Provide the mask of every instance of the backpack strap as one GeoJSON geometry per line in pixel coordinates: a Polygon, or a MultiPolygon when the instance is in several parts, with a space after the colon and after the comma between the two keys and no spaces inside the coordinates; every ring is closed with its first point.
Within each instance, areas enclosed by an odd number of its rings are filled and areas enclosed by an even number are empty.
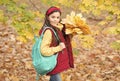
{"type": "Polygon", "coordinates": [[[46,29],[51,29],[53,32],[56,38],[59,43],[61,42],[57,34],[53,28],[49,27],[45,27],[42,32],[41,34],[45,34],[44,33],[46,29]]]}

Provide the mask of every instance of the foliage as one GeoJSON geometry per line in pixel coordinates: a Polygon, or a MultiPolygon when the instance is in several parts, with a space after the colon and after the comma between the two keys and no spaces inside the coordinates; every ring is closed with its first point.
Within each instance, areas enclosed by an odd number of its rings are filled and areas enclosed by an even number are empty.
{"type": "Polygon", "coordinates": [[[57,6],[61,6],[62,5],[67,7],[71,7],[72,4],[74,0],[58,0],[60,1],[56,0],[40,0],[45,4],[46,4],[50,6],[52,5],[57,6]]]}
{"type": "Polygon", "coordinates": [[[81,34],[90,34],[91,32],[89,27],[86,23],[85,19],[82,15],[81,13],[77,14],[73,11],[72,10],[71,14],[66,16],[66,18],[65,18],[60,22],[64,24],[65,24],[66,30],[66,34],[74,34],[72,33],[81,34]]]}
{"type": "MultiPolygon", "coordinates": [[[[98,18],[98,20],[101,19],[101,21],[96,25],[100,26],[109,25],[109,22],[110,24],[113,20],[117,20],[116,21],[117,24],[114,24],[114,28],[113,29],[109,29],[109,27],[107,31],[114,31],[111,33],[116,34],[120,34],[119,32],[120,28],[120,22],[119,17],[120,19],[120,13],[119,9],[120,1],[118,0],[78,0],[80,1],[76,0],[70,0],[67,2],[66,2],[67,0],[59,0],[58,2],[59,4],[56,3],[56,1],[57,0],[53,0],[54,3],[55,1],[55,4],[61,6],[61,5],[64,6],[72,8],[77,11],[82,11],[80,12],[86,14],[90,15],[88,14],[92,15],[93,20],[94,18],[98,18]],[[71,5],[73,6],[68,6],[71,5]],[[105,16],[104,14],[105,12],[105,16]]],[[[106,34],[110,34],[109,32],[106,34]]],[[[51,5],[50,3],[49,5],[51,5]]],[[[46,2],[47,4],[47,1],[46,2]]]]}
{"type": "Polygon", "coordinates": [[[118,40],[116,41],[111,43],[111,47],[115,49],[120,50],[120,40],[118,40]]]}
{"type": "MultiPolygon", "coordinates": [[[[86,20],[88,16],[89,17],[93,17],[91,18],[100,20],[98,24],[97,22],[97,26],[100,26],[109,25],[109,23],[113,22],[114,19],[116,21],[113,27],[113,29],[109,28],[105,31],[109,32],[106,34],[110,34],[112,32],[114,34],[120,34],[120,14],[119,7],[120,1],[118,0],[85,0],[58,0],[41,0],[40,2],[44,4],[45,5],[51,6],[54,5],[60,7],[64,7],[72,9],[76,12],[82,13],[86,15],[86,20]]],[[[39,12],[37,9],[37,11],[33,11],[29,9],[30,6],[24,2],[19,4],[20,0],[0,0],[0,4],[1,8],[4,8],[4,10],[1,10],[0,13],[1,16],[0,21],[4,23],[6,23],[8,21],[8,17],[11,23],[16,29],[18,33],[19,36],[18,39],[24,42],[26,42],[30,40],[33,40],[33,35],[34,37],[33,31],[34,29],[35,35],[39,35],[37,34],[42,25],[41,19],[42,20],[43,20],[44,14],[39,12]]],[[[85,17],[84,15],[83,17],[85,17]]]]}
{"type": "Polygon", "coordinates": [[[1,9],[0,12],[0,22],[3,22],[1,23],[5,25],[7,21],[7,17],[4,16],[4,13],[1,9]]]}
{"type": "MultiPolygon", "coordinates": [[[[84,14],[83,16],[89,19],[90,18],[98,22],[94,22],[92,20],[87,23],[92,22],[94,23],[90,27],[92,31],[91,35],[80,35],[74,36],[72,42],[74,57],[75,68],[63,72],[62,77],[63,81],[119,81],[120,79],[120,39],[120,10],[119,12],[120,4],[120,0],[68,0],[39,0],[41,2],[40,4],[47,6],[55,5],[59,7],[66,8],[65,11],[69,9],[71,9],[78,13],[80,13],[84,14]]],[[[32,62],[30,54],[31,53],[32,43],[31,41],[28,41],[33,39],[33,30],[36,35],[37,35],[39,30],[42,25],[42,21],[44,16],[44,14],[39,12],[40,11],[33,11],[28,8],[32,7],[30,6],[23,1],[27,0],[0,0],[0,53],[0,81],[35,81],[35,71],[32,65],[32,62]],[[23,3],[18,3],[21,2],[23,3]],[[10,23],[9,25],[7,24],[10,23]],[[17,34],[16,32],[17,29],[17,34]],[[22,41],[24,42],[19,42],[22,41]],[[26,42],[28,43],[23,43],[26,42]]],[[[42,76],[41,78],[40,76],[40,81],[47,81],[49,80],[49,76],[42,76]]],[[[38,0],[34,0],[37,3],[38,0]]]]}
{"type": "Polygon", "coordinates": [[[27,10],[27,4],[24,3],[17,5],[17,1],[15,0],[8,1],[6,0],[4,2],[3,0],[1,4],[6,5],[6,9],[8,14],[12,14],[10,15],[12,23],[11,24],[15,27],[17,31],[19,36],[17,38],[22,41],[25,42],[27,42],[29,40],[33,40],[34,35],[38,35],[38,32],[41,27],[42,27],[42,24],[39,19],[39,22],[37,18],[40,18],[38,17],[42,18],[44,17],[43,14],[42,14],[37,11],[33,11],[27,10]]]}
{"type": "MultiPolygon", "coordinates": [[[[94,44],[95,40],[92,36],[86,34],[91,34],[90,28],[86,23],[85,19],[82,15],[81,13],[77,14],[73,11],[72,11],[69,16],[69,14],[65,17],[67,18],[65,18],[60,22],[64,24],[65,24],[66,29],[65,33],[66,31],[66,34],[72,34],[73,36],[77,34],[79,34],[79,40],[81,41],[81,45],[86,48],[92,48],[94,44]]],[[[72,45],[73,47],[77,47],[76,43],[75,42],[77,41],[72,41],[72,45]]]]}
{"type": "Polygon", "coordinates": [[[25,39],[27,43],[27,40],[33,40],[34,35],[38,35],[38,32],[39,30],[42,26],[43,25],[39,22],[35,20],[35,14],[36,12],[27,11],[27,13],[25,10],[25,13],[24,11],[22,15],[19,14],[13,17],[14,19],[13,18],[13,23],[12,23],[15,28],[17,29],[18,33],[19,35],[20,33],[20,38],[17,39],[20,39],[22,42],[22,39],[25,43],[25,39]]]}
{"type": "MultiPolygon", "coordinates": [[[[75,42],[77,42],[77,49],[75,48],[73,48],[74,58],[74,62],[75,68],[67,70],[61,73],[62,75],[62,81],[119,81],[120,79],[120,50],[115,50],[110,48],[109,43],[111,43],[112,39],[114,39],[117,37],[113,36],[105,36],[102,34],[100,34],[95,37],[97,37],[96,40],[94,47],[91,49],[87,49],[83,48],[78,40],[78,38],[74,38],[75,42]]],[[[17,33],[14,28],[9,26],[5,26],[0,24],[0,65],[0,81],[35,81],[36,75],[35,70],[32,64],[31,54],[32,44],[30,41],[25,44],[26,43],[21,42],[16,39],[17,35],[17,33]]],[[[49,81],[49,76],[42,76],[41,78],[40,76],[40,81],[49,81]]],[[[118,43],[120,42],[119,40],[118,43]]]]}
{"type": "Polygon", "coordinates": [[[90,48],[94,47],[95,41],[95,40],[92,36],[88,35],[79,35],[79,38],[81,42],[81,45],[85,48],[90,48]]]}
{"type": "MultiPolygon", "coordinates": [[[[104,16],[106,18],[104,20],[98,23],[98,25],[102,26],[103,25],[109,24],[110,21],[115,20],[117,21],[117,23],[114,29],[115,29],[114,33],[118,33],[118,29],[120,29],[120,25],[119,24],[119,28],[117,24],[120,23],[119,19],[120,15],[119,7],[120,3],[120,1],[116,0],[99,0],[97,1],[93,0],[87,1],[89,0],[83,0],[81,5],[80,6],[81,11],[84,12],[88,13],[89,15],[91,11],[91,15],[92,14],[97,17],[98,16],[102,15],[104,11],[105,12],[106,12],[110,15],[104,16]],[[83,8],[83,11],[82,10],[81,8],[83,8]],[[113,17],[116,16],[116,18],[113,17]]],[[[112,29],[108,29],[111,31],[112,31],[112,29]]]]}

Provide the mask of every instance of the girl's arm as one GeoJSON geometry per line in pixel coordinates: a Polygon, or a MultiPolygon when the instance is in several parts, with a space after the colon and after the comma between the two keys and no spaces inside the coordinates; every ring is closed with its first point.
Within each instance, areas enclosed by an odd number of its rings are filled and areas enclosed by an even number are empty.
{"type": "Polygon", "coordinates": [[[50,56],[60,51],[62,51],[62,49],[61,45],[55,46],[57,47],[50,47],[50,45],[52,41],[52,32],[50,30],[46,30],[43,36],[43,39],[41,44],[41,48],[39,49],[41,49],[41,53],[45,56],[50,56]]]}

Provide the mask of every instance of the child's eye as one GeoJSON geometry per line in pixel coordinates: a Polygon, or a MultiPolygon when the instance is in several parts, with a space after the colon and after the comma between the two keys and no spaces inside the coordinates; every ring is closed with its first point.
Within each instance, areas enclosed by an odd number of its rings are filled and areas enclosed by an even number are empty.
{"type": "Polygon", "coordinates": [[[55,18],[55,16],[52,16],[52,18],[55,18]]]}
{"type": "Polygon", "coordinates": [[[60,19],[60,17],[57,17],[57,19],[60,19]]]}
{"type": "Polygon", "coordinates": [[[51,18],[55,18],[60,19],[60,17],[52,16],[51,17],[51,18]]]}

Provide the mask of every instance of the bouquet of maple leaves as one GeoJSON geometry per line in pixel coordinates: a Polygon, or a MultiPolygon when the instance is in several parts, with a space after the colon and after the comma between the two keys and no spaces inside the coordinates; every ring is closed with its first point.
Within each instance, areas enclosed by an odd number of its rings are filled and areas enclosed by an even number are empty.
{"type": "Polygon", "coordinates": [[[76,13],[72,11],[71,14],[66,16],[66,18],[62,19],[61,23],[64,24],[65,24],[66,29],[65,33],[66,31],[66,34],[90,34],[91,32],[88,25],[86,24],[85,19],[85,17],[84,19],[81,13],[79,14],[74,14],[76,13]]]}

